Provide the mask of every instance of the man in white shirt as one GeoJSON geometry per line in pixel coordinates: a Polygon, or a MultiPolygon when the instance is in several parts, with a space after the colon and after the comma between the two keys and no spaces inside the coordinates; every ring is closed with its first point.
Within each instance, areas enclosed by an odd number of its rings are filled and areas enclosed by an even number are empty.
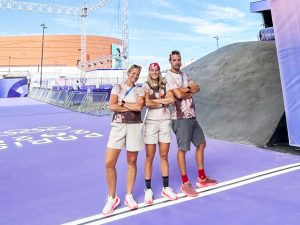
{"type": "Polygon", "coordinates": [[[181,66],[181,55],[179,51],[172,51],[169,57],[169,61],[171,65],[171,69],[167,73],[165,77],[167,82],[167,90],[172,90],[175,97],[171,119],[172,119],[172,128],[176,136],[178,148],[177,156],[178,164],[182,180],[182,184],[181,188],[182,192],[191,197],[196,197],[198,194],[188,179],[186,168],[186,160],[185,156],[187,151],[189,151],[191,142],[193,143],[196,148],[196,152],[195,156],[198,169],[198,175],[196,185],[198,187],[203,187],[215,185],[217,181],[207,177],[204,170],[204,151],[206,144],[204,133],[196,118],[195,107],[193,96],[200,91],[200,86],[185,73],[180,70],[181,66]]]}

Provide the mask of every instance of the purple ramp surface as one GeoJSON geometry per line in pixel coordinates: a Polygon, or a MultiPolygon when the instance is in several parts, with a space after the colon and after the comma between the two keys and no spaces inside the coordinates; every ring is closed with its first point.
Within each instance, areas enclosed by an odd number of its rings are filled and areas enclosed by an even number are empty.
{"type": "MultiPolygon", "coordinates": [[[[101,213],[107,194],[105,174],[105,151],[110,129],[111,116],[100,117],[74,112],[45,104],[35,104],[29,99],[24,98],[15,106],[3,106],[0,99],[0,112],[5,116],[0,116],[0,225],[47,225],[60,224],[87,217],[101,213]],[[30,110],[34,105],[34,113],[30,110]]],[[[284,205],[297,204],[294,189],[299,187],[295,180],[299,180],[298,172],[274,178],[271,185],[259,183],[271,182],[271,179],[253,184],[177,205],[182,212],[186,203],[192,212],[197,208],[202,213],[192,214],[186,214],[195,221],[202,221],[205,225],[216,219],[211,216],[203,217],[203,213],[212,213],[212,209],[219,215],[233,207],[233,211],[239,209],[243,218],[241,221],[247,220],[246,211],[251,209],[251,214],[256,209],[244,205],[256,206],[261,204],[261,196],[268,194],[273,198],[274,202],[285,199],[284,205]],[[248,196],[248,203],[240,201],[248,196]],[[279,193],[280,188],[284,193],[279,193]]],[[[209,139],[208,140],[205,158],[206,162],[206,172],[210,177],[215,178],[222,182],[250,174],[300,161],[298,156],[273,152],[250,146],[209,139]]],[[[174,137],[169,154],[170,172],[170,186],[174,188],[175,192],[179,193],[181,182],[176,160],[176,143],[174,137]]],[[[124,206],[123,202],[126,190],[126,155],[123,150],[117,165],[118,175],[117,192],[121,199],[120,208],[124,206]]],[[[139,203],[143,202],[145,184],[143,176],[145,153],[143,149],[139,154],[138,163],[138,171],[134,193],[135,198],[139,203]]],[[[135,220],[141,216],[153,215],[153,219],[160,215],[160,219],[155,220],[155,224],[163,224],[165,219],[178,214],[177,206],[172,206],[131,217],[135,220]],[[166,214],[159,214],[162,209],[166,214]]],[[[156,156],[153,167],[153,190],[156,198],[160,198],[162,182],[158,156],[156,156]]],[[[194,148],[187,155],[187,166],[189,179],[194,183],[197,175],[194,158],[194,148]]],[[[278,205],[269,203],[270,212],[278,210],[278,205]]],[[[283,216],[289,221],[287,208],[283,208],[283,216]]],[[[114,222],[127,225],[127,219],[114,222]]],[[[233,224],[231,220],[226,219],[223,224],[233,224]]],[[[257,214],[261,215],[261,208],[257,208],[257,214]]],[[[277,220],[278,215],[272,217],[277,220]]]]}

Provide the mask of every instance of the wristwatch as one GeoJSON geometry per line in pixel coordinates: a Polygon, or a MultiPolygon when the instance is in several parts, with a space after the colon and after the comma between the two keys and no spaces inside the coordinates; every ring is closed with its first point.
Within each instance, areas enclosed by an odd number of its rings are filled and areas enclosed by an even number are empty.
{"type": "Polygon", "coordinates": [[[123,99],[122,102],[121,106],[124,107],[125,102],[126,103],[123,99]]]}

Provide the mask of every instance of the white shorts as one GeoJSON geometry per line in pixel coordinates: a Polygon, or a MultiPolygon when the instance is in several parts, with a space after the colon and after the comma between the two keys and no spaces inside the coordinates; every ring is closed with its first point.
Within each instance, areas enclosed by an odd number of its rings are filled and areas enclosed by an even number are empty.
{"type": "Polygon", "coordinates": [[[142,123],[132,123],[134,124],[118,123],[112,122],[111,125],[112,126],[107,146],[107,148],[118,149],[125,149],[129,151],[135,152],[144,149],[144,144],[142,132],[142,123]]]}
{"type": "Polygon", "coordinates": [[[160,142],[165,143],[170,143],[171,141],[171,120],[147,120],[145,121],[144,134],[144,138],[145,144],[156,144],[160,142]]]}

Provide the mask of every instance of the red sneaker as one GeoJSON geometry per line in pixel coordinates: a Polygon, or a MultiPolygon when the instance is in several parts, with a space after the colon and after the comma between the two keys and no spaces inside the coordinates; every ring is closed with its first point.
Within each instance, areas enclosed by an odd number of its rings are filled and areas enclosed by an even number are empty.
{"type": "Polygon", "coordinates": [[[189,181],[187,182],[183,184],[182,183],[181,190],[186,196],[191,197],[197,197],[198,195],[198,194],[194,188],[193,187],[192,185],[189,181]]]}
{"type": "Polygon", "coordinates": [[[209,178],[210,177],[206,177],[206,178],[202,180],[198,177],[197,180],[196,185],[198,188],[210,186],[213,186],[217,184],[217,181],[209,178]]]}

